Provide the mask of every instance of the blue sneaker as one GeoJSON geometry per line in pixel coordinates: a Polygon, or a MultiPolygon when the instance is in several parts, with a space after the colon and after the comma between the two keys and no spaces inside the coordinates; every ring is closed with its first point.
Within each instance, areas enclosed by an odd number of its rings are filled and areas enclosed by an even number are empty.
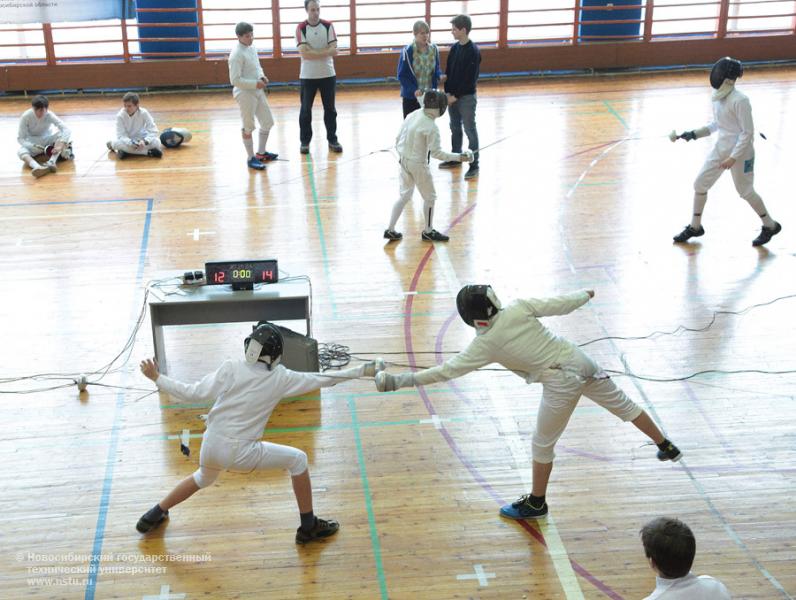
{"type": "Polygon", "coordinates": [[[504,505],[500,510],[501,517],[502,516],[516,520],[544,518],[548,512],[548,507],[545,501],[541,506],[536,507],[531,504],[531,494],[526,494],[513,503],[508,505],[504,505]]]}
{"type": "Polygon", "coordinates": [[[259,170],[264,170],[267,166],[255,157],[250,157],[247,162],[247,166],[252,169],[259,170]]]}

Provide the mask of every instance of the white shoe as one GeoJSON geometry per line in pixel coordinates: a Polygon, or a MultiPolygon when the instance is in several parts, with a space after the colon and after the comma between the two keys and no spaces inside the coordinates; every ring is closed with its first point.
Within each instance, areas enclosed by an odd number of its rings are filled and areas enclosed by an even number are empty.
{"type": "Polygon", "coordinates": [[[37,178],[37,179],[49,173],[50,171],[49,167],[45,164],[46,165],[38,165],[32,169],[32,173],[33,177],[37,178]]]}

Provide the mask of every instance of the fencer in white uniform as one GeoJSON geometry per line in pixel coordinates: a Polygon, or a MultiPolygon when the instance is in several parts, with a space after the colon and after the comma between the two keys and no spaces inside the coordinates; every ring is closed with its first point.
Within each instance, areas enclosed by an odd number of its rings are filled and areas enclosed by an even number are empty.
{"type": "Polygon", "coordinates": [[[752,242],[754,246],[761,246],[781,231],[781,225],[773,220],[761,198],[754,188],[754,128],[751,105],[748,97],[735,88],[736,80],[743,75],[743,67],[740,61],[725,56],[715,63],[710,75],[710,83],[713,88],[712,101],[714,120],[706,126],[679,134],[678,138],[689,141],[717,133],[718,139],[695,180],[692,221],[673,240],[678,243],[687,242],[690,238],[704,235],[705,231],[701,224],[702,215],[707,199],[707,193],[725,170],[730,170],[736,190],[741,197],[746,200],[762,221],[761,234],[752,242]]]}
{"type": "Polygon", "coordinates": [[[49,110],[49,100],[45,97],[40,95],[34,97],[31,102],[32,107],[24,112],[20,119],[18,130],[18,142],[20,146],[17,153],[19,158],[31,168],[33,176],[37,178],[52,172],[57,172],[57,160],[67,160],[73,157],[71,146],[71,131],[56,114],[49,110]],[[47,153],[49,159],[44,163],[40,164],[35,158],[47,153]]]}
{"type": "Polygon", "coordinates": [[[160,139],[160,135],[157,125],[148,110],[140,106],[140,99],[137,93],[127,92],[123,98],[123,106],[116,115],[116,139],[107,142],[108,149],[116,152],[117,156],[121,159],[125,158],[128,154],[152,156],[158,158],[162,157],[162,145],[160,139]]]}
{"type": "Polygon", "coordinates": [[[640,532],[645,554],[651,568],[656,574],[656,589],[643,600],[730,600],[730,593],[721,581],[708,575],[697,576],[691,572],[696,552],[695,536],[687,524],[677,519],[663,516],[655,518],[644,525],[640,532]]]}
{"type": "Polygon", "coordinates": [[[265,90],[269,80],[265,75],[260,63],[257,51],[253,44],[253,27],[250,23],[241,22],[236,25],[236,32],[238,43],[229,55],[228,62],[230,83],[233,87],[233,96],[239,105],[242,122],[242,138],[247,154],[247,164],[251,169],[260,170],[265,168],[264,161],[275,160],[279,155],[266,151],[267,140],[274,121],[266,96],[265,90]],[[259,125],[259,142],[257,154],[254,151],[252,133],[255,128],[255,116],[259,125]]]}
{"type": "Polygon", "coordinates": [[[315,518],[312,509],[312,497],[306,453],[297,448],[261,441],[265,427],[272,412],[280,400],[364,376],[373,376],[384,367],[381,358],[356,367],[326,374],[291,371],[280,364],[284,343],[279,330],[270,323],[261,323],[246,340],[246,360],[227,360],[215,372],[192,384],[183,383],[159,373],[153,361],[149,360],[141,362],[141,372],[156,383],[158,389],[181,399],[194,402],[215,401],[208,415],[197,470],[179,484],[162,501],[141,517],[136,529],[144,533],[158,526],[168,516],[168,510],[200,490],[213,484],[224,470],[246,473],[267,469],[285,469],[290,473],[300,512],[302,525],[297,532],[296,542],[301,544],[334,534],[339,526],[336,521],[315,518]]]}
{"type": "Polygon", "coordinates": [[[400,162],[399,199],[393,207],[390,221],[383,238],[393,241],[402,239],[402,234],[394,229],[405,206],[412,198],[416,186],[424,200],[425,227],[420,238],[426,241],[448,241],[449,237],[433,229],[433,213],[436,200],[436,193],[429,166],[430,157],[443,161],[453,161],[470,162],[474,159],[470,149],[460,154],[454,154],[443,151],[440,144],[440,135],[435,120],[443,114],[447,107],[447,98],[444,93],[432,90],[426,92],[422,100],[421,110],[415,111],[406,117],[397,136],[395,147],[398,153],[400,162]]]}
{"type": "Polygon", "coordinates": [[[381,371],[376,377],[377,390],[392,391],[403,387],[427,385],[456,378],[491,363],[496,362],[525,379],[528,383],[539,382],[544,386],[532,443],[533,490],[514,503],[501,508],[501,515],[515,519],[544,517],[548,511],[545,494],[554,458],[554,448],[582,394],[625,421],[630,421],[658,445],[660,460],[679,460],[681,453],[661,432],[644,410],[626,396],[589,356],[568,340],[556,336],[539,321],[540,317],[568,314],[589,301],[594,294],[591,289],[546,299],[519,299],[503,308],[490,285],[469,285],[462,288],[457,296],[457,308],[462,319],[476,330],[476,337],[465,349],[439,366],[414,373],[393,374],[381,371]]]}

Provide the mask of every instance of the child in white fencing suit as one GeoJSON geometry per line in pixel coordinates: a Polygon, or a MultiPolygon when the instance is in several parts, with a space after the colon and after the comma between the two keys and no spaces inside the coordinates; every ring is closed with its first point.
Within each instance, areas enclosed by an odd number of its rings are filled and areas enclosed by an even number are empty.
{"type": "Polygon", "coordinates": [[[694,183],[693,213],[691,223],[672,239],[677,243],[683,243],[691,238],[704,235],[705,231],[701,224],[702,213],[707,200],[707,193],[725,170],[730,170],[736,190],[758,215],[762,222],[761,232],[752,242],[753,246],[762,246],[782,230],[781,225],[772,219],[762,199],[754,188],[754,126],[749,98],[735,88],[735,81],[743,75],[743,67],[740,61],[725,56],[715,63],[710,75],[710,82],[714,90],[712,98],[714,120],[706,126],[671,137],[673,142],[677,137],[689,141],[719,132],[717,142],[705,162],[694,183]]]}
{"type": "Polygon", "coordinates": [[[554,457],[554,447],[564,430],[582,394],[625,421],[629,421],[652,440],[658,447],[657,459],[678,461],[682,454],[663,434],[643,409],[628,398],[596,363],[573,343],[555,335],[539,321],[540,317],[568,314],[584,304],[595,294],[591,289],[551,298],[516,300],[504,308],[489,285],[467,285],[457,294],[457,308],[462,319],[476,330],[476,338],[461,352],[438,367],[396,375],[381,371],[375,378],[378,391],[393,391],[402,387],[426,385],[456,378],[491,363],[496,362],[526,379],[527,383],[540,382],[544,387],[532,444],[533,490],[500,510],[501,515],[513,519],[543,518],[548,512],[545,496],[554,457]]]}
{"type": "Polygon", "coordinates": [[[431,90],[425,93],[421,110],[417,110],[408,115],[403,122],[397,138],[395,147],[399,155],[400,170],[400,197],[393,207],[390,221],[383,237],[393,242],[402,239],[402,234],[394,229],[405,206],[412,198],[416,186],[424,200],[425,227],[421,235],[423,241],[448,241],[449,237],[433,229],[433,212],[436,199],[436,193],[429,167],[430,156],[442,161],[471,162],[474,154],[468,150],[460,154],[454,154],[443,151],[440,145],[440,135],[435,120],[445,113],[448,103],[446,95],[442,92],[431,90]]]}
{"type": "Polygon", "coordinates": [[[193,401],[215,400],[209,413],[200,453],[199,468],[181,482],[162,500],[140,518],[136,527],[141,534],[152,530],[167,518],[169,509],[185,500],[198,491],[211,485],[223,471],[249,472],[266,469],[286,469],[290,474],[300,514],[301,524],[295,536],[296,544],[303,544],[333,535],[339,528],[337,521],[316,518],[313,511],[312,493],[306,453],[297,448],[261,441],[264,429],[272,412],[282,398],[302,394],[323,387],[329,387],[346,380],[373,375],[384,367],[381,359],[330,374],[296,372],[285,368],[280,362],[283,350],[283,339],[278,329],[270,323],[260,323],[245,340],[245,360],[227,360],[213,373],[193,384],[182,383],[159,373],[156,364],[151,360],[141,361],[141,372],[155,383],[159,389],[180,398],[193,401]]]}

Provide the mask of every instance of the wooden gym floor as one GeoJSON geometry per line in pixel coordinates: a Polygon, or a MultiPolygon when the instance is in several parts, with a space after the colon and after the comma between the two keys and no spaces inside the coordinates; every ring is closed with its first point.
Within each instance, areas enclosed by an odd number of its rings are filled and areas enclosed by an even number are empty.
{"type": "MultiPolygon", "coordinates": [[[[580,343],[607,335],[629,337],[708,325],[715,311],[737,311],[788,296],[738,315],[722,314],[704,331],[595,342],[586,348],[604,367],[657,379],[677,379],[705,369],[786,371],[795,369],[793,168],[796,160],[796,69],[750,69],[738,86],[751,97],[757,129],[757,189],[784,230],[764,249],[750,246],[760,222],[724,175],[711,192],[704,219],[707,234],[691,245],[672,245],[671,238],[690,218],[693,180],[713,140],[671,144],[666,133],[704,125],[711,115],[706,72],[524,81],[485,81],[479,86],[478,127],[483,149],[480,178],[466,183],[462,170],[433,171],[438,197],[435,225],[452,236],[449,245],[420,242],[422,202],[418,195],[398,223],[405,240],[391,245],[381,238],[398,190],[398,165],[390,149],[401,121],[397,87],[338,89],[340,156],[327,152],[318,99],[311,155],[298,154],[297,91],[275,91],[270,97],[276,120],[269,147],[283,158],[259,174],[245,168],[237,107],[229,92],[144,95],[159,125],[189,127],[194,141],[157,159],[117,160],[106,151],[119,96],[51,97],[51,107],[72,128],[77,159],[37,181],[15,156],[17,122],[29,100],[14,97],[0,101],[0,220],[2,317],[2,460],[0,586],[2,598],[642,598],[655,587],[637,533],[655,515],[676,515],[693,527],[699,548],[693,571],[721,578],[736,598],[796,597],[796,442],[793,374],[705,374],[686,381],[656,382],[619,376],[617,382],[657,420],[686,454],[680,464],[660,464],[639,432],[583,399],[560,442],[549,491],[550,518],[538,524],[502,520],[497,508],[529,490],[530,440],[541,390],[502,370],[477,372],[445,385],[381,395],[364,379],[282,403],[273,415],[264,438],[305,449],[310,456],[317,514],[340,520],[340,534],[323,543],[298,548],[292,541],[298,518],[288,478],[284,473],[224,474],[214,486],[172,510],[169,524],[144,538],[133,529],[139,516],[196,467],[205,407],[150,393],[154,386],[137,372],[137,362],[153,352],[146,315],[130,352],[104,378],[95,373],[121,352],[140,314],[147,282],[202,267],[206,259],[277,258],[283,275],[312,277],[315,338],[346,345],[355,356],[385,355],[396,373],[411,365],[433,365],[465,345],[473,334],[455,315],[454,295],[464,282],[490,282],[504,300],[594,288],[596,299],[572,315],[548,320],[555,331],[580,343]],[[176,435],[190,429],[192,456],[181,456],[176,435]],[[82,395],[70,381],[82,372],[94,383],[82,395]],[[48,372],[56,378],[15,379],[48,372]]],[[[229,357],[240,357],[246,324],[174,328],[167,333],[172,376],[196,379],[229,357]]],[[[444,148],[449,141],[446,116],[439,121],[444,148]]]]}

